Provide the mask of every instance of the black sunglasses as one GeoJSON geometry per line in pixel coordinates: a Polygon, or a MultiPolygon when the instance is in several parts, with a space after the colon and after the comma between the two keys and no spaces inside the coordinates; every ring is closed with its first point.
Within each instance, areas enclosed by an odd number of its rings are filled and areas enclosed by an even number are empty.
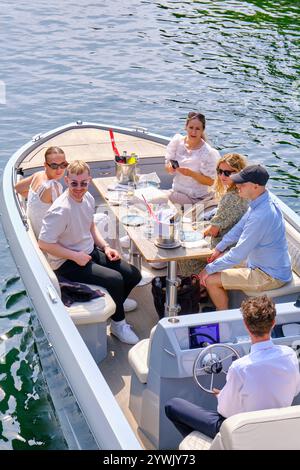
{"type": "Polygon", "coordinates": [[[65,162],[67,161],[57,164],[59,163],[48,163],[46,160],[46,163],[51,169],[56,170],[60,168],[60,169],[64,169],[68,166],[68,162],[65,162]]]}
{"type": "Polygon", "coordinates": [[[217,168],[217,174],[220,175],[224,174],[224,176],[228,177],[232,174],[236,172],[235,171],[225,170],[223,170],[219,168],[217,168]]]}
{"type": "Polygon", "coordinates": [[[88,186],[89,182],[90,181],[80,181],[82,182],[74,181],[74,180],[69,183],[69,185],[73,188],[80,186],[80,187],[85,188],[88,186]]]}

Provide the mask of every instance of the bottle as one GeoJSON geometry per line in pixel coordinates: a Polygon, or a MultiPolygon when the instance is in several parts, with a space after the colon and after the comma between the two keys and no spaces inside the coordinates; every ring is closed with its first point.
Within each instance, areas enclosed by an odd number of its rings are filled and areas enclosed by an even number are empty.
{"type": "Polygon", "coordinates": [[[132,153],[131,154],[128,160],[127,161],[128,164],[135,164],[137,161],[137,157],[135,153],[134,152],[132,153]]]}
{"type": "Polygon", "coordinates": [[[126,165],[127,161],[127,151],[123,151],[122,158],[122,163],[125,163],[126,165]]]}

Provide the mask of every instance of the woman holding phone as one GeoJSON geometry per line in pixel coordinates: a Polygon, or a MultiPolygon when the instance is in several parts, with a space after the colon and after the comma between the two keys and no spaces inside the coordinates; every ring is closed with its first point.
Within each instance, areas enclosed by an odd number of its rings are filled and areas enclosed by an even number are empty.
{"type": "Polygon", "coordinates": [[[205,132],[206,122],[204,114],[196,112],[189,112],[186,122],[186,136],[176,134],[168,144],[165,163],[167,172],[174,175],[172,191],[169,197],[172,202],[182,206],[186,204],[194,204],[203,201],[204,205],[211,205],[214,199],[214,194],[212,188],[216,174],[216,165],[217,161],[220,156],[218,151],[209,145],[206,141],[205,132]]]}

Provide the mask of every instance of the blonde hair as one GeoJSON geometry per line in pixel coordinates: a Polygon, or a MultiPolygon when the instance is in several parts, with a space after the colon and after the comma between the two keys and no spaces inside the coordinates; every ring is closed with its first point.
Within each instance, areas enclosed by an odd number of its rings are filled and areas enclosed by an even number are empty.
{"type": "MultiPolygon", "coordinates": [[[[217,170],[221,163],[227,163],[231,167],[239,172],[240,171],[247,166],[247,161],[246,157],[240,154],[236,153],[227,153],[218,160],[217,166],[217,170]]],[[[225,188],[220,179],[218,174],[214,184],[214,187],[217,199],[220,199],[227,191],[231,191],[236,189],[235,183],[232,183],[229,188],[225,188]]]]}
{"type": "Polygon", "coordinates": [[[90,168],[88,164],[82,160],[75,160],[68,165],[66,173],[68,177],[69,174],[80,175],[82,174],[87,171],[90,176],[90,168]]]}

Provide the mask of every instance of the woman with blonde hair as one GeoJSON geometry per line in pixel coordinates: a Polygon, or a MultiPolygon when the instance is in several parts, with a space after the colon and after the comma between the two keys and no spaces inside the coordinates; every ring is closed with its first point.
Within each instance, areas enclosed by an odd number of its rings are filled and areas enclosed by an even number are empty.
{"type": "MultiPolygon", "coordinates": [[[[240,197],[237,187],[230,178],[231,174],[237,173],[247,166],[247,160],[243,155],[236,153],[227,153],[218,160],[216,169],[217,173],[217,177],[214,184],[215,194],[218,201],[218,206],[215,214],[210,221],[210,225],[204,230],[204,237],[211,236],[211,248],[215,247],[226,233],[238,222],[248,209],[248,202],[240,197]]],[[[178,263],[179,273],[184,276],[199,272],[207,264],[195,259],[182,261],[178,263]]]]}
{"type": "Polygon", "coordinates": [[[238,222],[245,213],[248,208],[248,202],[240,197],[237,187],[230,177],[231,174],[237,173],[247,166],[247,160],[243,155],[236,153],[228,153],[219,159],[217,166],[217,177],[214,185],[216,197],[218,201],[218,205],[216,213],[210,221],[210,225],[204,230],[204,236],[211,236],[211,248],[215,247],[226,233],[238,222]]]}

